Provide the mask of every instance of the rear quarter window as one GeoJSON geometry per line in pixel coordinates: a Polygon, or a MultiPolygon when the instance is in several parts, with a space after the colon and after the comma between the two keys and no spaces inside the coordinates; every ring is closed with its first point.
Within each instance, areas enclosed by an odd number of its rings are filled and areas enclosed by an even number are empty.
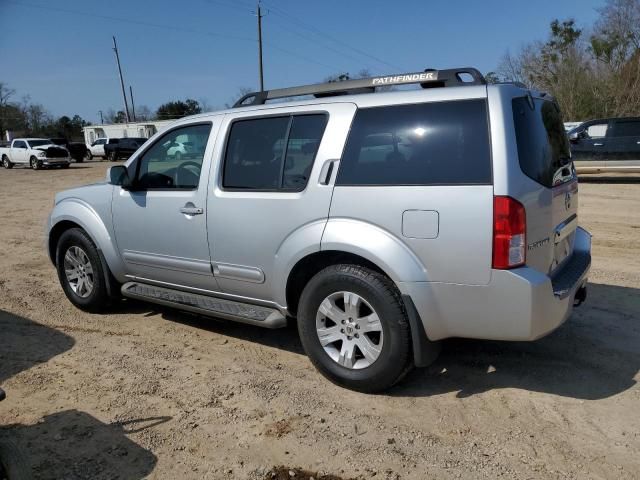
{"type": "Polygon", "coordinates": [[[570,164],[570,148],[559,108],[556,103],[546,100],[530,100],[530,97],[520,97],[512,100],[513,115],[520,169],[530,178],[546,187],[550,187],[573,179],[572,170],[570,164]]]}
{"type": "Polygon", "coordinates": [[[458,101],[390,106],[361,109],[356,114],[342,159],[336,185],[424,185],[457,184],[490,184],[492,179],[490,147],[486,100],[479,99],[458,101]]]}

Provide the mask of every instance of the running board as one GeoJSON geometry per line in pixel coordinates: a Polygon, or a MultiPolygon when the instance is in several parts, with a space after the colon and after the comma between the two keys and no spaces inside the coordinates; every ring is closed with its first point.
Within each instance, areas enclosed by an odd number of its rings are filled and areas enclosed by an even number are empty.
{"type": "Polygon", "coordinates": [[[217,317],[268,328],[278,328],[286,326],[286,318],[276,309],[248,304],[219,298],[135,282],[128,282],[122,286],[121,292],[126,297],[143,300],[213,317],[217,317]]]}

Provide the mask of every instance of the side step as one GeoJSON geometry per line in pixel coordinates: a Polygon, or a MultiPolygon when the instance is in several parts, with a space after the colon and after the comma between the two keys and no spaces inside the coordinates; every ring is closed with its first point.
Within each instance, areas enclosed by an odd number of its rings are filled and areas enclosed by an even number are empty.
{"type": "Polygon", "coordinates": [[[128,282],[122,286],[121,292],[126,297],[138,299],[172,307],[209,316],[223,318],[239,322],[270,328],[278,328],[286,326],[286,318],[276,309],[248,304],[219,298],[135,282],[128,282]]]}

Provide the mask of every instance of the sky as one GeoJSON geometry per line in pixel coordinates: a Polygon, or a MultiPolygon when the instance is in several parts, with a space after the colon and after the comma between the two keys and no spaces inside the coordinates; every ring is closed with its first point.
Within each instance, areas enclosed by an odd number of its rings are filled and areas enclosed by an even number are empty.
{"type": "MultiPolygon", "coordinates": [[[[153,110],[166,101],[190,98],[206,101],[211,107],[220,108],[238,98],[240,86],[258,90],[258,58],[256,2],[248,0],[23,0],[0,0],[0,81],[16,90],[15,101],[26,95],[56,116],[77,114],[94,123],[99,121],[98,110],[121,109],[123,103],[111,35],[117,37],[126,88],[132,85],[136,106],[145,105],[153,110]]],[[[597,9],[603,6],[605,0],[460,0],[454,1],[415,0],[263,0],[264,78],[266,89],[320,82],[331,74],[368,70],[374,75],[468,66],[476,67],[485,73],[494,70],[506,51],[516,52],[525,43],[546,38],[551,20],[574,18],[579,26],[588,28],[597,17],[597,9]]]]}

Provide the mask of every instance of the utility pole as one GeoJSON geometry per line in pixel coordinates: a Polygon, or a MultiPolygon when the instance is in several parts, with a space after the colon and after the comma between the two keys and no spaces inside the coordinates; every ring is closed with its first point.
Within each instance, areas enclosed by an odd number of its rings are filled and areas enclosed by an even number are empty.
{"type": "Polygon", "coordinates": [[[99,111],[100,116],[101,124],[104,124],[103,117],[103,112],[104,111],[100,110],[99,111]]]}
{"type": "Polygon", "coordinates": [[[131,84],[129,88],[130,90],[130,95],[132,110],[133,121],[136,122],[136,119],[135,108],[133,93],[131,84]]]}
{"type": "Polygon", "coordinates": [[[128,104],[124,85],[123,78],[120,61],[116,41],[115,36],[112,36],[114,45],[113,49],[116,57],[119,74],[121,86],[122,93],[124,102],[125,112],[127,122],[129,122],[130,118],[128,104]]]}
{"type": "Polygon", "coordinates": [[[259,71],[260,91],[264,91],[263,66],[263,61],[262,38],[262,21],[261,4],[261,0],[257,0],[257,9],[258,31],[259,55],[259,71]]]}

